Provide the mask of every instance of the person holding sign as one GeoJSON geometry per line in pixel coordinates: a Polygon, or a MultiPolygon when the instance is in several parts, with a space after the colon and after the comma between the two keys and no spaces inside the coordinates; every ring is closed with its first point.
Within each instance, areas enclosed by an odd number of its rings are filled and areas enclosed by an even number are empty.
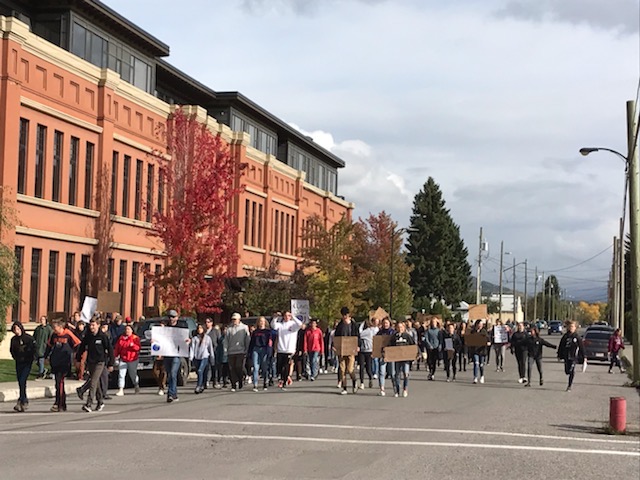
{"type": "MultiPolygon", "coordinates": [[[[396,378],[395,377],[395,366],[393,362],[385,362],[383,356],[379,360],[379,375],[378,380],[380,391],[378,394],[380,396],[385,396],[385,385],[386,379],[387,369],[389,369],[389,373],[392,379],[396,378]]],[[[394,336],[396,332],[392,327],[391,329],[391,323],[388,317],[382,320],[382,328],[378,331],[377,336],[394,336]]]]}
{"type": "Polygon", "coordinates": [[[449,382],[451,381],[450,377],[451,367],[453,371],[453,376],[452,380],[456,382],[456,357],[458,352],[462,350],[462,342],[460,336],[455,331],[455,326],[453,323],[449,323],[446,328],[445,332],[443,335],[443,352],[446,376],[447,376],[446,381],[449,382]]]}
{"type": "Polygon", "coordinates": [[[298,332],[301,328],[302,322],[287,311],[283,317],[273,317],[271,325],[272,329],[277,332],[277,369],[280,374],[280,378],[278,387],[285,390],[287,386],[292,384],[291,374],[293,366],[292,359],[296,351],[298,332]]]}
{"type": "MultiPolygon", "coordinates": [[[[167,372],[168,387],[167,392],[167,403],[178,402],[177,381],[178,373],[181,363],[181,356],[164,356],[163,362],[165,371],[167,372]]],[[[170,309],[167,313],[169,320],[168,327],[178,328],[178,314],[176,310],[170,309]]],[[[186,343],[190,344],[190,339],[186,338],[186,343]]]]}
{"type": "Polygon", "coordinates": [[[508,327],[502,324],[502,321],[498,319],[492,330],[492,346],[496,356],[496,372],[503,372],[504,357],[506,353],[506,348],[509,341],[509,336],[508,327]]]}
{"type": "MultiPolygon", "coordinates": [[[[393,385],[394,387],[394,397],[398,398],[400,393],[400,378],[402,375],[403,381],[403,386],[402,397],[408,397],[409,371],[411,361],[397,361],[395,364],[395,373],[393,385]]],[[[416,345],[415,339],[410,333],[406,331],[406,323],[401,321],[397,325],[398,330],[393,337],[390,343],[390,346],[401,346],[416,345]]]]}
{"type": "Polygon", "coordinates": [[[486,356],[490,343],[489,335],[484,325],[484,320],[478,319],[475,323],[471,335],[468,336],[468,347],[469,355],[472,356],[474,364],[474,376],[473,383],[477,384],[479,380],[482,385],[485,383],[484,370],[486,356]]]}
{"type": "MultiPolygon", "coordinates": [[[[352,382],[353,394],[357,393],[357,382],[355,372],[355,352],[348,355],[341,354],[338,351],[339,361],[339,367],[341,375],[342,395],[347,395],[347,388],[346,379],[347,373],[351,378],[352,382]]],[[[351,318],[349,309],[346,306],[341,308],[342,320],[336,327],[334,338],[345,337],[355,337],[359,338],[358,328],[351,318]]]]}

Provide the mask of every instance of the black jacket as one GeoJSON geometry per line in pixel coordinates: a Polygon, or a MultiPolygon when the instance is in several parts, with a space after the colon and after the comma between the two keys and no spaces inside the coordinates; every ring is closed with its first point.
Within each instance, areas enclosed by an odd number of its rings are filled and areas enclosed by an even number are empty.
{"type": "Polygon", "coordinates": [[[10,352],[16,363],[31,363],[34,359],[36,351],[36,344],[34,338],[30,335],[26,334],[23,325],[19,322],[15,322],[12,327],[12,329],[17,326],[21,331],[21,335],[12,337],[10,344],[10,352]]]}
{"type": "Polygon", "coordinates": [[[558,358],[566,360],[573,360],[581,363],[584,359],[584,348],[582,340],[576,332],[572,333],[567,332],[562,336],[558,349],[558,358]]]}
{"type": "Polygon", "coordinates": [[[348,336],[354,336],[359,337],[359,331],[358,327],[353,320],[348,324],[342,320],[336,327],[334,337],[348,336]]]}
{"type": "Polygon", "coordinates": [[[538,336],[533,336],[529,335],[525,340],[525,344],[529,357],[536,359],[542,358],[542,351],[544,346],[551,348],[556,349],[557,347],[538,336]]]}
{"type": "Polygon", "coordinates": [[[442,346],[443,352],[445,349],[445,340],[450,338],[452,340],[454,351],[457,353],[461,351],[463,346],[462,341],[460,337],[457,333],[450,334],[446,332],[443,335],[443,342],[442,346]]]}
{"type": "Polygon", "coordinates": [[[413,336],[409,332],[405,331],[404,333],[396,332],[391,341],[389,346],[399,346],[416,345],[415,340],[413,336]]]}
{"type": "Polygon", "coordinates": [[[114,365],[114,351],[108,336],[100,331],[95,335],[89,331],[86,334],[79,347],[75,358],[79,361],[84,351],[87,351],[87,364],[105,363],[108,367],[114,365]]]}
{"type": "Polygon", "coordinates": [[[525,331],[521,332],[517,331],[512,334],[510,341],[511,347],[511,352],[521,353],[525,351],[527,347],[527,339],[528,335],[525,331]]]}

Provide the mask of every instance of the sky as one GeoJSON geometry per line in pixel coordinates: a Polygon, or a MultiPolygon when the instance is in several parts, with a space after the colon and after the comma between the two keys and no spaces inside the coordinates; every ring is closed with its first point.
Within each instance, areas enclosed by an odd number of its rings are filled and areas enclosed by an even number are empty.
{"type": "MultiPolygon", "coordinates": [[[[171,47],[169,62],[216,91],[238,91],[345,160],[347,166],[339,172],[338,194],[355,203],[354,219],[385,210],[403,227],[409,226],[414,197],[431,176],[441,188],[446,204],[464,239],[475,276],[481,226],[489,248],[483,257],[482,279],[498,284],[500,243],[504,241],[504,267],[527,260],[528,294],[534,291],[534,271],[556,274],[569,300],[605,300],[608,277],[623,204],[624,163],[614,155],[602,151],[583,158],[577,151],[584,146],[608,147],[626,154],[626,100],[636,100],[639,83],[639,0],[226,0],[185,0],[179,3],[168,0],[104,0],[106,4],[171,47]]],[[[517,290],[524,290],[524,264],[515,267],[517,290]]],[[[513,282],[512,269],[504,275],[509,287],[513,282]]]]}

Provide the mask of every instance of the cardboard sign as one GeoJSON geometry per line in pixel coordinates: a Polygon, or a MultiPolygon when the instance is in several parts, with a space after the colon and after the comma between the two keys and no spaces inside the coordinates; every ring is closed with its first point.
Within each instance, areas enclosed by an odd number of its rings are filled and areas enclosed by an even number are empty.
{"type": "Polygon", "coordinates": [[[121,292],[117,292],[99,291],[97,299],[97,311],[108,313],[119,312],[121,305],[121,292]]]}
{"type": "Polygon", "coordinates": [[[143,315],[146,319],[159,317],[160,315],[159,307],[155,306],[147,306],[143,308],[143,315]]]}
{"type": "Polygon", "coordinates": [[[488,340],[487,336],[485,334],[477,333],[469,333],[464,336],[464,341],[466,346],[475,347],[480,347],[487,346],[488,340]]]}
{"type": "Polygon", "coordinates": [[[97,307],[97,299],[93,297],[85,296],[81,312],[81,320],[87,323],[90,321],[96,311],[97,307]]]}
{"type": "Polygon", "coordinates": [[[381,321],[389,316],[388,314],[383,308],[379,307],[374,313],[373,316],[373,318],[377,319],[380,321],[381,321]]]}
{"type": "Polygon", "coordinates": [[[372,358],[383,358],[382,352],[383,348],[387,347],[391,341],[393,337],[392,335],[374,335],[373,339],[372,358]]]}
{"type": "Polygon", "coordinates": [[[488,317],[488,312],[486,304],[470,304],[468,310],[468,318],[471,320],[484,319],[488,317]]]}
{"type": "Polygon", "coordinates": [[[358,337],[354,336],[348,336],[346,337],[334,337],[334,348],[335,346],[337,356],[349,356],[357,354],[358,342],[358,337]]]}
{"type": "Polygon", "coordinates": [[[66,312],[48,312],[47,315],[48,322],[50,323],[55,320],[65,321],[66,322],[68,318],[66,312]]]}
{"type": "Polygon", "coordinates": [[[428,323],[429,315],[424,313],[418,312],[416,315],[416,321],[420,322],[421,324],[426,321],[428,323]]]}
{"type": "Polygon", "coordinates": [[[407,345],[405,346],[387,346],[384,350],[384,361],[387,362],[408,361],[412,361],[416,359],[418,353],[418,349],[416,345],[407,345]]]}

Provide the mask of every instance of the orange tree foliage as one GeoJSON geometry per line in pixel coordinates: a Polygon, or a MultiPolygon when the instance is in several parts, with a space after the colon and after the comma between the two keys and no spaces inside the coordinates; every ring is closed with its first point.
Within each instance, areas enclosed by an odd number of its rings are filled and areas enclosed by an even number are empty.
{"type": "Polygon", "coordinates": [[[602,319],[606,304],[602,303],[596,303],[590,304],[584,301],[580,301],[577,307],[576,312],[576,317],[580,324],[592,324],[602,319]]]}
{"type": "Polygon", "coordinates": [[[159,272],[145,272],[159,290],[162,302],[169,308],[175,308],[184,313],[219,311],[225,278],[235,274],[230,267],[237,259],[236,239],[239,233],[234,221],[233,201],[242,190],[238,180],[244,165],[237,164],[231,156],[226,144],[193,117],[178,109],[168,119],[166,134],[168,157],[159,152],[153,154],[166,181],[167,203],[163,211],[154,210],[150,236],[158,239],[164,247],[164,255],[157,258],[165,261],[164,268],[159,272]]]}

